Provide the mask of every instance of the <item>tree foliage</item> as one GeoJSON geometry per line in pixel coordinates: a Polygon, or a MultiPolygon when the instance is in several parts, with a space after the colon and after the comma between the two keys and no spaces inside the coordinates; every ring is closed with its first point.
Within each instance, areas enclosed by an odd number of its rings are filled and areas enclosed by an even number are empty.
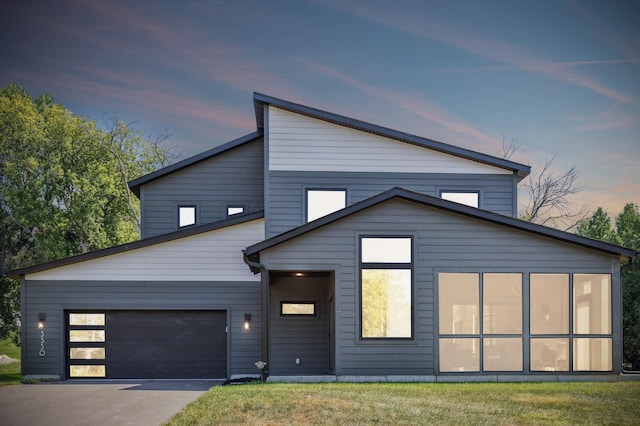
{"type": "MultiPolygon", "coordinates": [[[[637,260],[630,265],[623,266],[621,275],[622,285],[624,361],[626,368],[640,372],[640,262],[637,260]]],[[[578,226],[578,234],[616,244],[640,251],[640,213],[636,204],[629,203],[624,206],[623,210],[615,219],[615,229],[612,225],[610,217],[602,208],[598,208],[591,217],[582,221],[578,226]]]]}
{"type": "MultiPolygon", "coordinates": [[[[153,171],[170,160],[159,141],[151,141],[116,115],[107,122],[106,130],[99,128],[95,122],[74,114],[47,94],[34,98],[21,86],[12,84],[0,90],[0,276],[9,270],[132,241],[139,236],[139,206],[135,197],[131,197],[126,181],[153,171]]],[[[15,333],[18,323],[15,316],[17,284],[2,278],[2,298],[0,338],[15,333]]]]}

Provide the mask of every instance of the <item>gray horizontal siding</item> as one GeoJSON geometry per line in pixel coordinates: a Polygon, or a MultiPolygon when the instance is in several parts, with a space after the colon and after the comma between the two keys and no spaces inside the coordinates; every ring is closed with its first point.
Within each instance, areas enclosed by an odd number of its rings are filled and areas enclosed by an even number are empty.
{"type": "Polygon", "coordinates": [[[245,205],[248,213],[264,210],[263,181],[263,140],[260,139],[150,182],[141,187],[142,221],[142,236],[145,238],[177,230],[177,206],[196,204],[198,208],[198,223],[208,223],[226,219],[226,205],[245,205]]]}
{"type": "MultiPolygon", "coordinates": [[[[337,375],[428,375],[436,373],[435,354],[437,349],[435,329],[437,309],[435,303],[434,278],[438,271],[500,272],[613,273],[614,324],[620,322],[616,307],[619,296],[619,279],[614,269],[618,261],[611,256],[558,241],[402,200],[391,200],[374,207],[267,250],[261,254],[261,260],[270,269],[315,269],[335,264],[336,274],[335,298],[336,302],[336,359],[337,375]],[[414,286],[414,339],[409,341],[360,341],[359,336],[359,292],[358,237],[362,234],[400,234],[413,235],[415,239],[414,286]]],[[[618,332],[618,326],[614,325],[614,334],[618,332]]],[[[620,336],[614,336],[614,341],[618,341],[620,336]]]]}
{"type": "Polygon", "coordinates": [[[68,309],[86,310],[128,310],[149,309],[160,310],[183,309],[226,310],[230,312],[229,336],[230,374],[257,374],[254,362],[261,358],[261,327],[260,282],[153,282],[93,281],[27,281],[23,311],[24,332],[23,337],[23,373],[30,375],[53,375],[65,377],[65,348],[66,344],[64,311],[68,309]],[[40,333],[37,327],[38,313],[46,313],[45,343],[46,357],[39,356],[40,344],[40,333]],[[252,313],[252,328],[248,332],[243,330],[244,313],[252,313]]]}
{"type": "Polygon", "coordinates": [[[306,221],[305,214],[305,188],[348,188],[348,203],[353,204],[376,195],[396,186],[428,195],[438,196],[441,190],[465,191],[480,191],[480,208],[508,216],[513,216],[517,196],[514,192],[514,175],[460,174],[379,173],[315,172],[294,172],[270,171],[268,179],[268,202],[266,207],[267,223],[267,236],[273,236],[302,224],[306,221]]]}
{"type": "Polygon", "coordinates": [[[270,290],[271,331],[269,343],[270,347],[270,373],[276,375],[307,374],[329,374],[329,352],[327,322],[327,294],[331,286],[328,278],[289,278],[279,277],[272,279],[270,290]],[[309,318],[280,317],[280,301],[317,301],[318,316],[309,318]],[[296,358],[300,358],[302,362],[299,366],[295,364],[296,358]]]}

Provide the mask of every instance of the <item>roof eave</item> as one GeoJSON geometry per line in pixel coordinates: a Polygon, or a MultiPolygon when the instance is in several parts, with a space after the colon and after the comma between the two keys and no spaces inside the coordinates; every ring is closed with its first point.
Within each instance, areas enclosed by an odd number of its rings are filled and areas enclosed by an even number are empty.
{"type": "Polygon", "coordinates": [[[471,160],[508,170],[515,174],[519,181],[530,174],[530,166],[455,146],[434,140],[410,134],[337,114],[254,92],[254,107],[256,115],[256,124],[259,129],[264,129],[264,114],[263,109],[264,105],[272,105],[278,108],[310,117],[384,137],[393,139],[425,148],[471,160]]]}
{"type": "Polygon", "coordinates": [[[176,231],[124,244],[90,252],[76,255],[18,269],[6,272],[6,276],[13,279],[17,279],[21,276],[31,274],[86,261],[121,253],[187,237],[248,222],[259,219],[264,218],[264,211],[254,212],[255,213],[242,214],[223,220],[177,230],[176,231]]]}
{"type": "Polygon", "coordinates": [[[395,187],[385,192],[316,220],[248,247],[246,251],[248,256],[258,255],[262,251],[276,246],[297,237],[393,198],[399,198],[479,219],[500,225],[581,246],[586,248],[603,252],[613,255],[624,256],[630,259],[635,257],[639,254],[634,250],[562,231],[514,218],[448,201],[443,199],[421,194],[401,188],[395,187]]]}
{"type": "Polygon", "coordinates": [[[240,146],[260,138],[264,135],[262,130],[258,130],[198,154],[176,163],[160,169],[148,174],[128,182],[128,186],[139,199],[140,195],[140,187],[145,184],[157,179],[178,171],[190,166],[209,159],[213,157],[229,151],[240,146]]]}

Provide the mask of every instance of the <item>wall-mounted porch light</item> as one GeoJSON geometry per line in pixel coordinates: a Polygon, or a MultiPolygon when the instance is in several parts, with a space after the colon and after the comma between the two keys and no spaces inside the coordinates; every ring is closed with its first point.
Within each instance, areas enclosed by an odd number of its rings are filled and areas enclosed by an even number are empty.
{"type": "Polygon", "coordinates": [[[252,317],[253,316],[249,313],[245,313],[244,316],[244,328],[245,330],[249,330],[250,328],[250,324],[252,317]]]}
{"type": "Polygon", "coordinates": [[[46,313],[39,313],[38,316],[38,329],[42,330],[44,327],[46,319],[46,313]]]}

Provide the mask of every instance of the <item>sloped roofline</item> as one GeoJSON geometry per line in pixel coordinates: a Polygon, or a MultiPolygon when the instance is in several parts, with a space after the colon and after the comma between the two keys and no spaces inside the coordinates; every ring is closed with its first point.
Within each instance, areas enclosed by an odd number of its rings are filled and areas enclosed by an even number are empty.
{"type": "Polygon", "coordinates": [[[182,169],[233,149],[260,138],[263,136],[263,130],[259,130],[208,150],[196,155],[143,176],[133,180],[128,183],[129,188],[140,198],[140,187],[144,184],[182,169]]]}
{"type": "Polygon", "coordinates": [[[228,219],[186,228],[172,232],[120,245],[60,259],[26,267],[6,272],[6,276],[10,278],[18,278],[22,275],[31,274],[69,265],[138,249],[195,235],[253,221],[264,217],[264,211],[257,212],[235,216],[228,219]]]}
{"type": "Polygon", "coordinates": [[[289,111],[343,126],[412,144],[421,147],[508,170],[516,174],[519,181],[530,174],[530,166],[455,146],[430,139],[417,136],[337,114],[277,98],[260,93],[254,92],[254,106],[257,126],[258,130],[264,130],[264,118],[263,105],[271,105],[289,111]]]}
{"type": "Polygon", "coordinates": [[[258,261],[260,252],[284,243],[298,237],[384,202],[395,198],[402,199],[474,218],[526,232],[546,237],[611,254],[633,258],[639,255],[636,251],[626,248],[573,234],[533,223],[460,204],[435,197],[410,191],[399,187],[395,187],[389,190],[328,215],[248,247],[243,252],[253,261],[258,261]]]}

